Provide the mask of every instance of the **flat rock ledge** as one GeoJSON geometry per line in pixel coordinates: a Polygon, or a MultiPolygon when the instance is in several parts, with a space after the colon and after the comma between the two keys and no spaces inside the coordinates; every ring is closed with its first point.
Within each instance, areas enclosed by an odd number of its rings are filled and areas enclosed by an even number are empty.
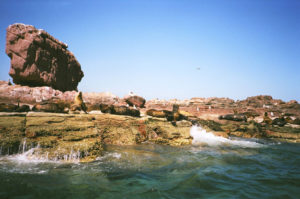
{"type": "Polygon", "coordinates": [[[36,112],[30,112],[26,113],[0,113],[0,139],[1,155],[14,154],[29,150],[35,148],[29,158],[37,156],[49,160],[71,161],[77,159],[81,162],[88,162],[96,160],[97,157],[101,156],[103,151],[107,145],[134,145],[146,142],[176,146],[187,145],[191,144],[192,139],[189,133],[192,124],[188,121],[179,121],[177,127],[162,119],[146,118],[139,118],[127,116],[104,114],[64,114],[36,112]]]}
{"type": "MultiPolygon", "coordinates": [[[[95,160],[101,156],[107,145],[135,145],[147,142],[151,143],[175,146],[192,145],[192,138],[189,133],[193,122],[184,120],[176,122],[176,127],[165,119],[150,117],[134,117],[121,115],[103,114],[98,112],[87,114],[69,114],[34,112],[27,113],[0,113],[0,155],[7,155],[25,152],[34,149],[28,154],[28,158],[34,158],[68,162],[69,161],[89,162],[95,160]]],[[[232,126],[228,124],[221,126],[222,131],[214,121],[204,120],[199,120],[198,124],[205,128],[216,135],[225,137],[232,136],[236,136],[249,138],[253,137],[262,138],[268,138],[292,142],[300,142],[300,137],[299,128],[291,127],[293,132],[285,127],[281,129],[267,129],[264,134],[260,134],[238,130],[231,130],[232,126]]],[[[247,128],[251,129],[251,123],[247,128]]]]}

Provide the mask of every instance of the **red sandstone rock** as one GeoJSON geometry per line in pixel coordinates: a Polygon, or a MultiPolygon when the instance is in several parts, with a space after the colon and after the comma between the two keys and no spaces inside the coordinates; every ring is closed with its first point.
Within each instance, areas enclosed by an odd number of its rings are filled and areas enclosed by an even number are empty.
{"type": "Polygon", "coordinates": [[[84,75],[78,62],[72,53],[67,49],[67,45],[59,41],[43,30],[37,29],[34,26],[21,24],[14,24],[7,27],[6,44],[6,53],[11,59],[11,66],[9,74],[13,79],[13,82],[17,84],[29,86],[48,86],[63,91],[77,90],[77,86],[84,75]]]}
{"type": "MultiPolygon", "coordinates": [[[[44,87],[32,87],[16,85],[8,85],[8,82],[4,81],[0,81],[0,103],[12,103],[17,104],[18,102],[33,105],[37,103],[48,102],[55,102],[60,101],[71,104],[78,93],[75,91],[69,91],[63,92],[54,89],[50,87],[42,86],[44,87]]],[[[83,93],[83,99],[86,104],[98,104],[102,103],[115,104],[119,104],[119,99],[117,96],[107,92],[103,93],[83,93]]]]}

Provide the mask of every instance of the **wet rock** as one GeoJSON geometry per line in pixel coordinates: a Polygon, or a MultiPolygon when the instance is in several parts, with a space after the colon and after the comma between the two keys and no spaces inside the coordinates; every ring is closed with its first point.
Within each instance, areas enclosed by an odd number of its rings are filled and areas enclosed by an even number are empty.
{"type": "Polygon", "coordinates": [[[17,84],[31,86],[48,86],[62,91],[77,90],[77,86],[83,76],[83,73],[80,65],[73,54],[67,49],[67,45],[59,41],[50,35],[45,30],[37,29],[34,26],[21,24],[14,24],[7,27],[6,44],[6,53],[11,59],[11,66],[9,74],[13,79],[13,83],[17,84]]]}
{"type": "Polygon", "coordinates": [[[25,116],[0,116],[0,141],[1,155],[5,155],[17,153],[19,152],[19,147],[21,143],[23,140],[25,133],[24,134],[25,128],[25,116]]]}

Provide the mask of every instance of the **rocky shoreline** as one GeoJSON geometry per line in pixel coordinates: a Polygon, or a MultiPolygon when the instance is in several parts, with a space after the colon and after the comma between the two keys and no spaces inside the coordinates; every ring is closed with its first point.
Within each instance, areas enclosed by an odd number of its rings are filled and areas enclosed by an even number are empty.
{"type": "Polygon", "coordinates": [[[234,136],[248,138],[265,138],[278,139],[290,142],[300,142],[300,104],[294,100],[286,102],[264,95],[250,97],[244,100],[237,101],[227,98],[195,98],[184,100],[163,100],[155,99],[146,101],[143,97],[130,93],[122,98],[108,92],[100,93],[87,93],[77,92],[77,86],[84,74],[79,63],[66,44],[58,40],[42,29],[37,29],[33,26],[18,23],[11,25],[7,28],[6,43],[6,52],[11,60],[9,75],[13,78],[14,85],[9,81],[0,81],[0,155],[8,155],[22,152],[33,158],[44,158],[48,160],[77,161],[87,162],[95,160],[99,157],[108,145],[134,145],[146,142],[175,146],[190,145],[193,139],[190,135],[190,130],[193,125],[198,125],[218,136],[229,137],[234,136]]]}
{"type": "Polygon", "coordinates": [[[199,125],[218,136],[227,137],[261,138],[272,139],[290,142],[300,142],[300,127],[298,119],[300,110],[298,102],[294,101],[286,103],[280,100],[274,100],[269,96],[258,96],[235,102],[229,99],[219,98],[194,98],[190,100],[180,101],[176,100],[166,101],[151,100],[146,102],[143,108],[135,108],[141,115],[129,116],[124,112],[104,112],[100,105],[109,104],[115,108],[124,107],[130,109],[129,105],[125,106],[127,98],[120,98],[114,95],[93,94],[83,93],[83,98],[88,108],[87,114],[81,111],[61,113],[55,113],[55,111],[34,110],[37,104],[50,104],[58,103],[57,98],[65,102],[64,106],[70,108],[72,101],[77,92],[73,91],[61,92],[48,87],[31,87],[15,85],[10,85],[3,80],[0,84],[0,97],[1,107],[18,107],[26,105],[29,109],[25,112],[20,112],[2,109],[0,115],[0,139],[1,155],[18,153],[34,148],[29,157],[46,158],[50,160],[72,161],[77,160],[83,162],[94,161],[99,157],[108,145],[134,145],[144,143],[152,143],[176,146],[191,145],[193,139],[190,135],[190,130],[193,125],[199,125]],[[162,117],[149,114],[149,110],[155,110],[163,114],[167,113],[174,117],[170,120],[166,114],[162,117]],[[171,108],[178,105],[178,114],[183,117],[177,120],[171,108]]]}

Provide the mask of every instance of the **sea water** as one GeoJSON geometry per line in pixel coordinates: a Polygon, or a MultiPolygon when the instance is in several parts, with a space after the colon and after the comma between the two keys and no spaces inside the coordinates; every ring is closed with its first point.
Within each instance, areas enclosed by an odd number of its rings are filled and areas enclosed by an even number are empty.
{"type": "Polygon", "coordinates": [[[50,161],[45,157],[31,157],[35,148],[27,149],[22,145],[20,154],[5,156],[0,156],[0,199],[14,198],[118,198],[227,198],[300,198],[300,145],[296,144],[257,139],[249,139],[225,138],[216,136],[199,127],[193,126],[190,133],[193,138],[193,146],[175,147],[158,145],[146,143],[134,146],[109,146],[102,156],[92,163],[79,163],[76,157],[73,162],[65,163],[58,161],[50,161]]]}

